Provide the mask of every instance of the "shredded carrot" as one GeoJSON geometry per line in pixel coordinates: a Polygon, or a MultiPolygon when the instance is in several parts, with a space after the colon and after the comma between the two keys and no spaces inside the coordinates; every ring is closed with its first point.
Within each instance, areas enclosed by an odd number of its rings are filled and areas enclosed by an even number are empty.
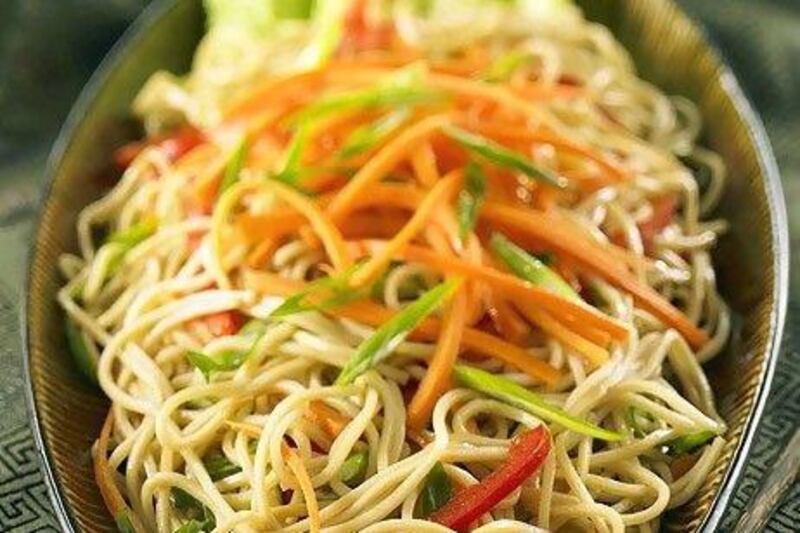
{"type": "Polygon", "coordinates": [[[437,167],[436,158],[432,145],[429,143],[425,143],[416,150],[412,155],[411,162],[416,176],[418,180],[424,187],[429,188],[433,186],[439,179],[439,172],[437,167]]]}
{"type": "Polygon", "coordinates": [[[498,295],[492,294],[489,299],[490,303],[488,314],[494,323],[496,328],[501,335],[512,343],[518,344],[529,335],[530,329],[525,322],[512,307],[506,299],[498,295]]]}
{"type": "Polygon", "coordinates": [[[284,184],[269,179],[265,184],[281,199],[305,216],[309,221],[313,229],[320,238],[327,253],[335,269],[340,272],[350,267],[352,263],[340,232],[325,213],[320,210],[310,199],[284,184]]]}
{"type": "MultiPolygon", "coordinates": [[[[617,340],[625,340],[628,335],[628,330],[623,324],[588,305],[565,299],[552,292],[535,286],[517,277],[489,267],[475,264],[451,257],[443,257],[427,249],[417,246],[408,246],[397,255],[404,260],[423,263],[448,273],[477,278],[482,280],[511,298],[526,298],[540,306],[557,317],[572,316],[586,324],[606,332],[617,340]]],[[[369,247],[375,247],[373,242],[369,247]]],[[[382,245],[378,242],[377,247],[382,245]]]]}
{"type": "Polygon", "coordinates": [[[321,529],[321,520],[319,506],[313,484],[303,461],[292,448],[285,446],[283,449],[283,454],[287,461],[287,464],[294,475],[297,481],[304,498],[308,514],[308,518],[309,522],[308,527],[310,533],[318,533],[321,529]]]}
{"type": "Polygon", "coordinates": [[[374,280],[386,267],[391,261],[394,255],[417,236],[417,235],[434,215],[436,209],[440,209],[442,204],[446,203],[460,185],[461,181],[461,171],[454,171],[437,183],[419,205],[409,221],[379,252],[375,254],[355,272],[350,281],[350,285],[354,288],[363,286],[374,280]]]}
{"type": "Polygon", "coordinates": [[[348,418],[321,401],[313,401],[309,403],[306,413],[306,416],[310,421],[318,426],[331,438],[336,438],[344,429],[350,421],[348,418]]]}
{"type": "MultiPolygon", "coordinates": [[[[533,357],[523,349],[489,334],[473,328],[465,328],[462,339],[463,347],[482,355],[494,358],[522,371],[531,377],[552,385],[559,377],[558,371],[546,363],[533,357]]],[[[245,285],[260,293],[279,296],[289,296],[303,289],[305,285],[303,281],[285,278],[276,274],[265,272],[246,271],[244,278],[245,285]]],[[[371,301],[359,301],[341,307],[323,310],[325,313],[358,321],[373,326],[379,326],[392,318],[396,312],[371,301]]],[[[429,317],[421,323],[411,336],[423,340],[438,340],[442,325],[438,319],[429,317]]]]}
{"type": "Polygon", "coordinates": [[[419,145],[449,122],[447,115],[434,115],[423,119],[410,126],[388,144],[375,154],[339,192],[328,207],[327,212],[334,221],[339,221],[347,214],[354,209],[355,205],[363,194],[366,187],[383,179],[398,163],[404,159],[419,145]]]}
{"type": "Polygon", "coordinates": [[[594,366],[598,366],[607,360],[609,356],[608,352],[604,349],[572,331],[556,320],[545,311],[538,308],[525,300],[520,300],[515,302],[517,307],[527,319],[538,326],[546,333],[583,356],[594,366]]]}
{"type": "Polygon", "coordinates": [[[696,326],[683,314],[653,289],[638,280],[601,246],[562,223],[561,218],[553,214],[521,209],[488,201],[484,204],[481,215],[490,221],[511,227],[519,232],[526,234],[573,259],[578,266],[600,276],[610,283],[631,294],[639,305],[681,333],[693,347],[697,348],[706,343],[708,338],[706,332],[696,326]]]}

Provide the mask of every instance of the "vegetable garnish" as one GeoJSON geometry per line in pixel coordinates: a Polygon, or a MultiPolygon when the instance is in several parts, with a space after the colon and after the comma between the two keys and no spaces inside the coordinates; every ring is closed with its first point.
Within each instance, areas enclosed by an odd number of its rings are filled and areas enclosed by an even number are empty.
{"type": "Polygon", "coordinates": [[[346,485],[352,488],[360,484],[364,481],[369,463],[369,454],[368,450],[362,450],[351,454],[342,464],[339,470],[339,476],[341,481],[346,485]]]}
{"type": "Polygon", "coordinates": [[[467,387],[524,410],[546,421],[557,424],[568,430],[602,440],[609,441],[620,441],[624,436],[617,432],[605,429],[571,415],[562,409],[546,402],[537,394],[514,382],[507,379],[470,366],[456,365],[454,372],[455,379],[462,386],[467,387]]]}
{"type": "Polygon", "coordinates": [[[231,350],[227,350],[214,355],[213,357],[198,351],[191,351],[187,352],[187,358],[192,365],[199,369],[207,381],[210,381],[213,373],[236,370],[241,366],[250,353],[246,351],[231,350]]]}
{"type": "Polygon", "coordinates": [[[487,177],[481,168],[475,162],[470,162],[467,166],[465,171],[464,186],[459,194],[457,204],[457,217],[459,224],[459,235],[462,241],[466,238],[467,234],[473,230],[477,222],[479,212],[483,203],[486,192],[487,177]]]}
{"type": "Polygon", "coordinates": [[[437,511],[450,501],[453,496],[453,489],[452,484],[444,469],[443,465],[437,461],[426,477],[425,483],[417,501],[416,508],[418,515],[423,518],[428,518],[432,514],[437,511]]]}
{"type": "Polygon", "coordinates": [[[483,80],[489,82],[502,82],[507,80],[520,68],[530,61],[532,57],[531,53],[527,50],[523,50],[515,49],[497,58],[489,67],[482,77],[483,80]]]}
{"type": "Polygon", "coordinates": [[[467,131],[455,126],[448,126],[444,128],[446,134],[471,152],[496,165],[520,172],[528,177],[562,189],[567,187],[568,183],[566,179],[544,168],[537,165],[522,155],[490,139],[467,131]]]}
{"type": "Polygon", "coordinates": [[[227,163],[219,189],[219,196],[223,193],[239,179],[239,175],[244,166],[249,148],[249,144],[247,138],[243,138],[238,144],[227,163]]]}
{"type": "Polygon", "coordinates": [[[233,463],[223,454],[219,452],[212,452],[203,458],[203,463],[212,481],[217,481],[235,474],[241,472],[241,467],[233,463]]]}
{"type": "Polygon", "coordinates": [[[636,438],[643,438],[652,430],[656,420],[651,413],[638,408],[634,406],[629,406],[625,413],[625,419],[626,425],[631,431],[636,438]]]}
{"type": "Polygon", "coordinates": [[[81,330],[71,318],[67,318],[65,322],[65,331],[68,347],[75,363],[82,375],[91,383],[95,385],[98,385],[97,372],[97,361],[92,355],[86,344],[86,340],[81,330]]]}
{"type": "Polygon", "coordinates": [[[559,295],[574,301],[582,301],[580,297],[568,283],[536,257],[528,253],[500,233],[493,233],[490,243],[493,251],[514,274],[523,279],[543,288],[550,290],[559,295]]]}
{"type": "Polygon", "coordinates": [[[409,107],[403,107],[395,111],[391,112],[371,123],[358,127],[348,135],[338,153],[339,158],[344,159],[358,155],[371,149],[382,142],[388,137],[395,132],[408,120],[411,115],[409,107]]]}
{"type": "Polygon", "coordinates": [[[717,435],[712,431],[701,431],[699,432],[690,434],[679,437],[667,443],[666,444],[668,453],[673,456],[678,456],[693,452],[700,447],[706,444],[717,435]]]}
{"type": "Polygon", "coordinates": [[[122,512],[114,518],[116,527],[119,533],[137,533],[130,518],[127,512],[122,512]]]}
{"type": "Polygon", "coordinates": [[[430,516],[431,520],[457,531],[466,531],[472,524],[520,486],[537,471],[545,460],[551,448],[551,438],[545,427],[541,425],[518,436],[512,442],[505,462],[497,469],[491,472],[477,484],[469,486],[461,491],[443,507],[430,516]]]}
{"type": "Polygon", "coordinates": [[[172,503],[176,510],[180,512],[188,521],[175,531],[175,533],[192,533],[207,532],[213,530],[216,525],[216,520],[211,510],[187,492],[178,488],[173,488],[170,492],[172,503]]]}
{"type": "Polygon", "coordinates": [[[296,188],[301,187],[298,181],[300,171],[302,155],[308,143],[312,127],[311,121],[303,121],[298,124],[285,152],[282,166],[280,171],[270,177],[296,188]]]}
{"type": "Polygon", "coordinates": [[[461,283],[461,279],[454,278],[432,288],[382,325],[369,337],[360,344],[336,380],[336,385],[346,385],[353,382],[355,378],[390,355],[393,350],[404,341],[408,334],[424,319],[438,308],[452,296],[461,283]]]}
{"type": "Polygon", "coordinates": [[[350,286],[350,280],[362,265],[356,264],[340,275],[321,278],[307,285],[305,289],[292,296],[288,297],[283,303],[270,314],[271,317],[279,318],[313,310],[320,311],[340,306],[365,297],[368,293],[367,289],[355,290],[350,286]]]}

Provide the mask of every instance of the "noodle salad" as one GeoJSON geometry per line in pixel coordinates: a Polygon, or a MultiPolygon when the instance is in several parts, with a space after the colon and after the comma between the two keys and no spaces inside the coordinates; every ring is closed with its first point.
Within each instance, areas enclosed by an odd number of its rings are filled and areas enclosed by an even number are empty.
{"type": "Polygon", "coordinates": [[[710,253],[726,222],[706,219],[724,188],[725,168],[717,155],[697,145],[701,117],[692,102],[669,96],[637,77],[629,56],[604,27],[588,21],[566,0],[301,0],[207,0],[208,28],[188,75],[156,73],[133,103],[146,134],[113,154],[122,176],[111,191],[81,211],[77,223],[79,253],[59,259],[67,282],[57,297],[66,314],[67,341],[78,366],[111,400],[108,416],[92,452],[97,485],[121,531],[495,532],[554,530],[657,531],[662,514],[691,500],[723,450],[725,428],[701,365],[721,351],[730,331],[729,311],[717,292],[710,253]]]}

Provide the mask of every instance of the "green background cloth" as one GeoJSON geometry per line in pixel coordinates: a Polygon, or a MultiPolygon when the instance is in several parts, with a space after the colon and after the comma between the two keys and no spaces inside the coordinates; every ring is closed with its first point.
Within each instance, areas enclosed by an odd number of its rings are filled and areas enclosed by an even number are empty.
{"type": "MultiPolygon", "coordinates": [[[[1,0],[0,5],[0,531],[57,531],[28,423],[28,415],[23,398],[22,353],[19,331],[19,301],[23,290],[25,265],[47,153],[71,104],[96,65],[133,18],[146,6],[148,0],[1,0]]],[[[796,0],[680,0],[681,5],[704,27],[731,66],[766,125],[780,167],[787,200],[793,249],[800,250],[800,167],[800,3],[796,0]]],[[[743,476],[738,485],[723,527],[730,530],[800,421],[800,252],[791,257],[792,292],[785,339],[768,405],[743,476]]],[[[796,483],[774,511],[768,531],[797,531],[800,527],[800,483],[796,483]]]]}

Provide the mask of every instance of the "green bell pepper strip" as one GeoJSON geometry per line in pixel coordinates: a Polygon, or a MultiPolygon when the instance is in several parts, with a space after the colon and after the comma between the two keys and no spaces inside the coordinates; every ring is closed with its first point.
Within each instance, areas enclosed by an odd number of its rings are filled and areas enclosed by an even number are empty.
{"type": "Polygon", "coordinates": [[[452,484],[444,469],[443,465],[437,461],[426,477],[425,483],[417,501],[417,514],[423,518],[427,518],[446,504],[453,496],[453,489],[452,484]]]}
{"type": "Polygon", "coordinates": [[[608,430],[571,415],[562,409],[548,403],[537,394],[507,379],[470,366],[456,365],[454,369],[454,378],[458,384],[524,410],[546,421],[557,424],[574,432],[607,441],[618,441],[624,438],[622,434],[614,431],[608,430]]]}
{"type": "Polygon", "coordinates": [[[369,452],[366,450],[352,453],[343,463],[339,470],[339,476],[341,481],[346,485],[352,488],[358,485],[364,481],[369,463],[369,452]]]}

